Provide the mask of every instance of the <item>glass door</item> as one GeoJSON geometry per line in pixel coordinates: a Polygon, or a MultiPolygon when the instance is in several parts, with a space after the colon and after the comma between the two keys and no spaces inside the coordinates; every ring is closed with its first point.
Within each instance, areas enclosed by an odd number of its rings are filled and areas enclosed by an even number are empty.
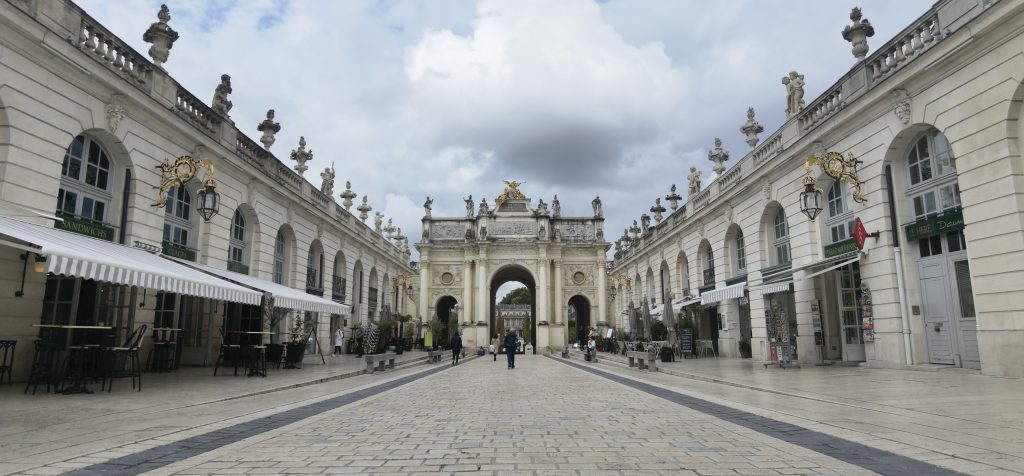
{"type": "Polygon", "coordinates": [[[839,309],[841,320],[841,332],[843,340],[843,347],[842,352],[844,361],[862,361],[866,360],[865,350],[862,338],[862,328],[863,320],[860,305],[860,284],[859,263],[852,263],[836,270],[839,299],[839,309]]]}

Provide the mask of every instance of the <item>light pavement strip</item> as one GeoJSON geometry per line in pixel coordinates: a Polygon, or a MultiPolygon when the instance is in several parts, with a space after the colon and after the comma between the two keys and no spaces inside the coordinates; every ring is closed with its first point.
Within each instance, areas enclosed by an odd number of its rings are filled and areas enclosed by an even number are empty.
{"type": "Polygon", "coordinates": [[[659,397],[730,422],[861,467],[885,475],[918,475],[963,474],[958,472],[833,436],[719,404],[680,393],[658,386],[628,378],[574,362],[550,357],[552,359],[573,367],[659,397]]]}

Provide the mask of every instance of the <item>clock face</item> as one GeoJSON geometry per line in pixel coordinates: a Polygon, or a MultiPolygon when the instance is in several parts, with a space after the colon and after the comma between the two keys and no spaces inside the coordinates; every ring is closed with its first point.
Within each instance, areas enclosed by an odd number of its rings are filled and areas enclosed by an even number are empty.
{"type": "Polygon", "coordinates": [[[448,272],[444,272],[443,274],[442,272],[440,279],[442,284],[447,285],[451,285],[454,281],[454,276],[452,273],[448,272]]]}
{"type": "Polygon", "coordinates": [[[574,284],[580,285],[584,283],[586,278],[586,276],[582,271],[578,271],[573,274],[572,280],[573,279],[574,284]]]}

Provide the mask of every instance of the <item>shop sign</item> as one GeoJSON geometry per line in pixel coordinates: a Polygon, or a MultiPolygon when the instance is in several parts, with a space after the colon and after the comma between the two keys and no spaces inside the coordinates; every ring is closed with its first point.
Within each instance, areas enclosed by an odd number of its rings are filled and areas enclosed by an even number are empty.
{"type": "Polygon", "coordinates": [[[868,234],[862,222],[859,217],[856,217],[854,226],[853,235],[856,241],[857,246],[859,250],[863,250],[864,244],[868,234]]]}
{"type": "Polygon", "coordinates": [[[68,215],[61,214],[61,221],[55,221],[55,228],[107,241],[114,241],[114,228],[93,222],[84,220],[68,215]]]}
{"type": "Polygon", "coordinates": [[[824,247],[824,257],[828,258],[859,250],[856,240],[851,238],[849,239],[830,244],[824,247]]]}
{"type": "Polygon", "coordinates": [[[941,215],[929,218],[907,225],[906,224],[905,230],[908,240],[913,241],[949,232],[960,230],[964,228],[964,223],[961,209],[955,209],[947,212],[941,215]]]}
{"type": "Polygon", "coordinates": [[[195,262],[196,260],[196,251],[186,247],[173,244],[165,241],[163,242],[162,253],[168,256],[195,262]]]}
{"type": "Polygon", "coordinates": [[[249,267],[246,265],[238,262],[232,261],[227,261],[227,270],[229,271],[249,275],[249,267]]]}

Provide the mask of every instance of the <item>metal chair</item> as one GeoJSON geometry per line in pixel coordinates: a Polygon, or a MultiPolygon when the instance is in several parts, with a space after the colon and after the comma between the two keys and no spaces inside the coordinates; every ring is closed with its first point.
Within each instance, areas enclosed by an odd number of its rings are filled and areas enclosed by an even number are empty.
{"type": "Polygon", "coordinates": [[[7,374],[8,386],[12,385],[12,374],[15,349],[17,342],[16,340],[0,340],[0,384],[2,384],[4,375],[7,374]]]}
{"type": "Polygon", "coordinates": [[[696,347],[698,357],[711,355],[717,358],[717,354],[715,351],[713,344],[711,340],[696,340],[696,347]]]}
{"type": "Polygon", "coordinates": [[[141,392],[141,368],[139,355],[141,343],[145,335],[148,325],[142,324],[126,337],[124,344],[119,347],[111,347],[103,350],[106,362],[101,389],[105,386],[109,394],[112,389],[113,379],[118,378],[132,378],[132,388],[141,392]]]}
{"type": "Polygon", "coordinates": [[[234,375],[238,376],[238,365],[241,358],[241,345],[229,343],[226,338],[222,327],[217,331],[219,331],[221,338],[221,344],[219,353],[215,365],[214,375],[216,376],[221,362],[225,360],[228,360],[232,362],[234,369],[234,375]]]}

